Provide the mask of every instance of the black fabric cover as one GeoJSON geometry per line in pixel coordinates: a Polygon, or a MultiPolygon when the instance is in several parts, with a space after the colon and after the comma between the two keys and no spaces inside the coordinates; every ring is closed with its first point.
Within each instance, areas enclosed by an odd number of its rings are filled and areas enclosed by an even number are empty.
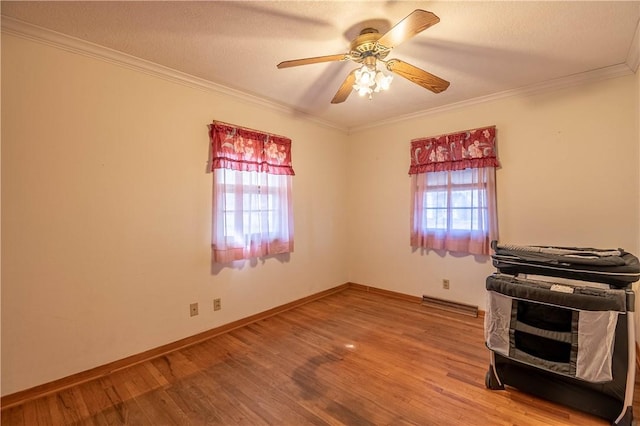
{"type": "MultiPolygon", "coordinates": [[[[620,256],[566,256],[533,252],[503,248],[495,240],[491,244],[495,254],[492,255],[493,265],[501,272],[512,275],[523,274],[531,274],[551,276],[609,284],[619,288],[629,287],[631,283],[640,280],[640,262],[636,256],[621,249],[615,249],[620,252],[620,256]]],[[[601,249],[565,247],[554,247],[559,249],[593,251],[598,251],[601,249]]]]}
{"type": "Polygon", "coordinates": [[[506,274],[494,274],[486,278],[486,290],[497,292],[515,298],[562,306],[591,311],[614,311],[627,312],[626,294],[619,290],[610,290],[586,287],[575,287],[572,293],[566,293],[549,290],[553,284],[549,282],[522,279],[506,274]]]}

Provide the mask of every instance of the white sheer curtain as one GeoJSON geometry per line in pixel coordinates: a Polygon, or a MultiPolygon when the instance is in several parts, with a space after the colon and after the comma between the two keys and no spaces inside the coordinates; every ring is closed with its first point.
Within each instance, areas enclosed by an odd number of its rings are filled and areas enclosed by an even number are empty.
{"type": "Polygon", "coordinates": [[[411,219],[411,246],[419,247],[475,254],[490,254],[490,241],[497,238],[497,225],[495,179],[495,168],[488,167],[454,171],[429,172],[411,175],[412,199],[413,204],[411,219]]]}
{"type": "Polygon", "coordinates": [[[273,254],[293,252],[293,217],[291,197],[292,175],[275,175],[258,172],[248,172],[225,169],[214,169],[214,192],[212,242],[215,261],[221,263],[273,254]]]}
{"type": "Polygon", "coordinates": [[[270,255],[293,252],[293,242],[292,177],[294,173],[291,163],[291,142],[288,138],[217,122],[210,126],[210,134],[212,150],[213,192],[212,221],[212,249],[214,262],[221,263],[270,255]]]}

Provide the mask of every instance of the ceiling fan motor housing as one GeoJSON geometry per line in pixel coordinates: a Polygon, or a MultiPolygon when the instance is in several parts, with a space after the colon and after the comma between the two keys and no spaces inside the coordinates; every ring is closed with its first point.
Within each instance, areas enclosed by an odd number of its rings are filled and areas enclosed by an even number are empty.
{"type": "Polygon", "coordinates": [[[375,28],[365,28],[360,33],[351,43],[350,55],[352,60],[359,63],[364,63],[370,67],[375,66],[375,59],[383,59],[387,56],[391,49],[378,44],[377,42],[382,35],[375,28]]]}

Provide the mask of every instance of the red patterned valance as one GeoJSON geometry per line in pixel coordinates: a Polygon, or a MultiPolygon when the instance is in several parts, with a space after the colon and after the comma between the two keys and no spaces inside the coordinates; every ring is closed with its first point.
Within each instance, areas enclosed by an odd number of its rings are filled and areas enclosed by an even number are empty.
{"type": "Polygon", "coordinates": [[[211,170],[223,168],[241,171],[256,171],[279,175],[295,175],[291,162],[291,140],[284,137],[215,121],[209,127],[209,133],[212,146],[212,157],[211,170]]]}
{"type": "Polygon", "coordinates": [[[498,167],[499,163],[496,154],[495,144],[496,134],[495,125],[489,127],[464,131],[435,137],[415,139],[411,141],[411,165],[409,171],[409,175],[421,173],[454,170],[461,170],[469,168],[498,167]]]}

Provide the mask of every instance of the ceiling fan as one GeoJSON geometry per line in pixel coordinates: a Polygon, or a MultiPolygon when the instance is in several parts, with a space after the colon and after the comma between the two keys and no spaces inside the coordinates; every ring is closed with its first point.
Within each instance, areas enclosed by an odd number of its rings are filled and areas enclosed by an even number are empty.
{"type": "Polygon", "coordinates": [[[344,102],[354,88],[361,94],[368,94],[370,98],[373,91],[385,90],[390,82],[390,76],[386,76],[381,72],[376,70],[378,61],[383,63],[387,70],[411,81],[435,93],[439,93],[447,89],[450,83],[438,77],[412,65],[398,59],[385,60],[391,49],[421,32],[440,21],[435,14],[417,8],[382,36],[375,28],[364,28],[352,42],[348,53],[291,60],[282,62],[277,65],[279,69],[324,62],[351,60],[364,66],[352,70],[336,93],[331,102],[335,104],[344,102]]]}

